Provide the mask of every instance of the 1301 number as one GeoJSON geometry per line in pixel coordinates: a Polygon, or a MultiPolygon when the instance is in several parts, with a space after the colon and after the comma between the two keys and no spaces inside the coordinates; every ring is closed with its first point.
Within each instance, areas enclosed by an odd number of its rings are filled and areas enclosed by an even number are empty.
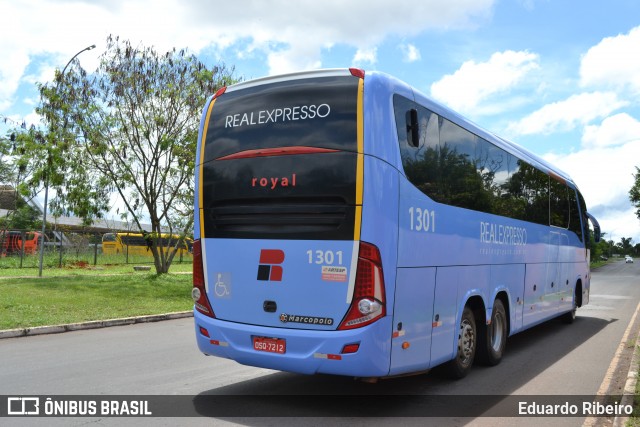
{"type": "Polygon", "coordinates": [[[329,250],[326,251],[318,250],[313,251],[308,249],[307,253],[308,257],[308,261],[310,264],[327,265],[333,265],[335,261],[336,265],[342,265],[343,261],[343,251],[336,251],[336,252],[329,250]]]}
{"type": "Polygon", "coordinates": [[[435,232],[436,220],[436,216],[435,211],[421,208],[417,207],[409,207],[410,225],[410,230],[429,232],[435,232]]]}

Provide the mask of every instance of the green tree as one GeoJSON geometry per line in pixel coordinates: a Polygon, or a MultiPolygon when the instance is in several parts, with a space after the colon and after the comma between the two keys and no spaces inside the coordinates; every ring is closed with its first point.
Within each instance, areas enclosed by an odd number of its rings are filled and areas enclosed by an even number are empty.
{"type": "Polygon", "coordinates": [[[11,198],[13,201],[11,205],[6,207],[8,211],[7,215],[0,219],[0,228],[23,229],[33,229],[42,222],[39,219],[40,213],[34,208],[28,204],[31,195],[26,182],[33,171],[31,166],[37,162],[28,162],[25,153],[25,144],[33,143],[36,133],[33,127],[27,131],[24,125],[8,131],[6,138],[0,138],[0,184],[4,191],[16,192],[11,198]]]}
{"type": "Polygon", "coordinates": [[[629,197],[634,206],[637,208],[636,213],[637,216],[640,220],[640,168],[636,166],[636,172],[638,173],[633,174],[635,181],[632,187],[629,192],[629,197]]]}
{"type": "Polygon", "coordinates": [[[631,253],[633,247],[631,241],[632,243],[632,238],[630,237],[626,238],[622,237],[620,242],[619,245],[621,249],[622,253],[622,254],[627,255],[631,253]]]}
{"type": "Polygon", "coordinates": [[[109,36],[97,70],[89,75],[75,61],[65,74],[57,73],[53,84],[40,85],[41,104],[38,110],[48,126],[48,131],[41,134],[42,144],[31,144],[27,156],[41,155],[44,160],[31,182],[47,182],[56,190],[50,206],[58,212],[72,212],[88,221],[101,215],[110,208],[109,199],[114,192],[125,208],[120,213],[134,224],[139,231],[145,233],[141,224],[150,223],[152,232],[148,233],[157,274],[166,273],[182,240],[192,229],[193,176],[199,119],[206,99],[220,87],[234,82],[232,69],[221,66],[209,67],[184,50],[172,50],[161,55],[151,47],[135,47],[117,37],[109,36]],[[173,248],[166,247],[161,236],[165,232],[182,236],[173,248]]]}
{"type": "Polygon", "coordinates": [[[596,243],[594,238],[593,233],[590,232],[591,256],[591,261],[597,261],[606,258],[611,258],[614,245],[614,243],[612,240],[607,241],[604,237],[607,233],[602,232],[600,241],[596,243]]]}
{"type": "Polygon", "coordinates": [[[12,140],[15,140],[15,134],[11,133],[7,138],[0,137],[0,184],[5,183],[12,182],[13,178],[13,171],[11,167],[10,155],[12,150],[12,140]]]}

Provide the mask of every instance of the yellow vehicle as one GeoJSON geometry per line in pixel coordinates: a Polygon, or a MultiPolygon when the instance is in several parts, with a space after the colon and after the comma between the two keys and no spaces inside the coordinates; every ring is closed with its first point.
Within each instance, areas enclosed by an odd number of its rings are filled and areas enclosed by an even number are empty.
{"type": "MultiPolygon", "coordinates": [[[[123,254],[127,256],[138,255],[153,257],[150,247],[151,242],[150,237],[145,238],[143,234],[139,233],[125,232],[118,232],[116,233],[104,233],[102,240],[102,252],[106,255],[112,255],[123,254]]],[[[175,256],[178,257],[191,257],[193,239],[186,237],[175,256]]],[[[171,235],[167,234],[162,234],[163,244],[164,247],[174,247],[179,236],[176,234],[171,235]]]]}

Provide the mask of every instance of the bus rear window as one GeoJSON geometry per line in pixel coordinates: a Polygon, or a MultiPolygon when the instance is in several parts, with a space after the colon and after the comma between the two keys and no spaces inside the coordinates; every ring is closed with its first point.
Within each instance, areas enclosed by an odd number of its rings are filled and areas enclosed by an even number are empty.
{"type": "Polygon", "coordinates": [[[358,79],[351,76],[332,76],[273,83],[227,92],[217,100],[209,121],[204,157],[205,162],[240,152],[261,149],[293,147],[314,147],[344,151],[357,151],[357,129],[356,124],[358,79]]]}

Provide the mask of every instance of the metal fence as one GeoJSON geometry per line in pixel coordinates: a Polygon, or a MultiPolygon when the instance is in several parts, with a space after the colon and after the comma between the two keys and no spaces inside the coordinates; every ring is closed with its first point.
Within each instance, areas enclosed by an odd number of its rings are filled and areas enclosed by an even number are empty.
{"type": "MultiPolygon", "coordinates": [[[[56,230],[47,230],[44,242],[44,249],[43,266],[48,268],[81,267],[104,265],[135,264],[153,264],[153,256],[150,250],[144,250],[145,254],[139,254],[140,250],[129,250],[129,246],[124,245],[121,252],[113,254],[104,254],[102,250],[102,238],[104,233],[90,232],[83,233],[73,232],[64,232],[56,230]]],[[[39,267],[40,246],[42,241],[39,232],[28,230],[0,230],[0,268],[30,268],[39,267]]],[[[191,255],[179,252],[174,258],[173,263],[192,263],[191,255]]]]}

